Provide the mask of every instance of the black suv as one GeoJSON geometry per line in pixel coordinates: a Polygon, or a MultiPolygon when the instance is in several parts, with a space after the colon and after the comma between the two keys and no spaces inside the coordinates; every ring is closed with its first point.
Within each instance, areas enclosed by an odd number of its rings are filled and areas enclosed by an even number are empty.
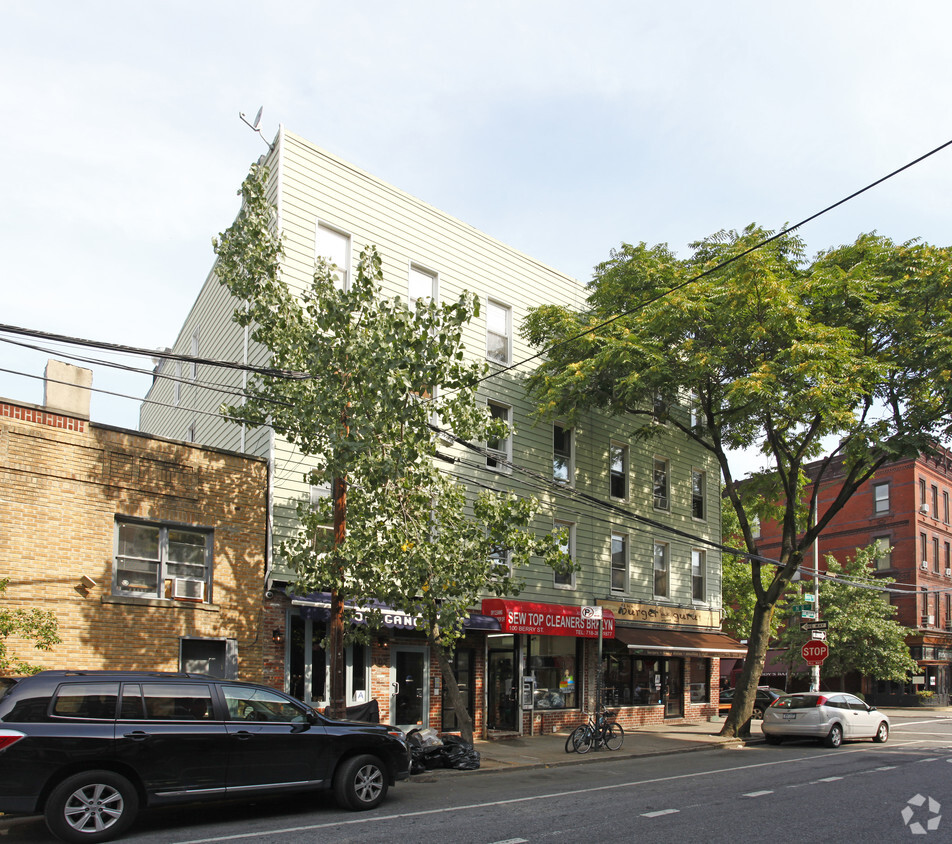
{"type": "Polygon", "coordinates": [[[140,806],[332,787],[339,803],[353,810],[372,809],[383,800],[390,785],[409,776],[410,753],[404,732],[384,725],[329,720],[306,705],[270,687],[189,674],[103,671],[47,671],[12,682],[0,697],[0,813],[43,813],[52,833],[65,841],[98,842],[120,835],[133,822],[140,806]]]}

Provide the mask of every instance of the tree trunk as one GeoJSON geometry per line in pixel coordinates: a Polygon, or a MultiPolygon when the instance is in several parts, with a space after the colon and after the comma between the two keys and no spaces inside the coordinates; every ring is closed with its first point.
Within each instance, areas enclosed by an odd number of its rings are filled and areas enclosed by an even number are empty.
{"type": "Polygon", "coordinates": [[[763,601],[757,601],[754,610],[747,652],[742,670],[737,682],[731,708],[720,734],[721,736],[746,738],[750,735],[751,717],[755,701],[757,687],[764,665],[769,642],[771,620],[774,609],[773,605],[764,606],[763,601]]]}
{"type": "Polygon", "coordinates": [[[456,715],[460,728],[461,737],[465,742],[473,743],[473,733],[474,729],[472,717],[467,710],[462,696],[459,691],[457,678],[453,669],[452,664],[439,641],[436,627],[428,631],[428,640],[437,658],[443,681],[443,695],[447,695],[456,715]]]}
{"type": "MultiPolygon", "coordinates": [[[[331,589],[331,611],[328,635],[328,655],[330,670],[330,680],[328,713],[331,718],[340,719],[345,718],[346,702],[345,664],[343,618],[343,601],[337,589],[331,589]]],[[[335,551],[343,542],[346,535],[346,480],[338,476],[333,483],[334,527],[334,541],[335,551]]],[[[339,572],[339,582],[343,581],[342,572],[339,572]]]]}

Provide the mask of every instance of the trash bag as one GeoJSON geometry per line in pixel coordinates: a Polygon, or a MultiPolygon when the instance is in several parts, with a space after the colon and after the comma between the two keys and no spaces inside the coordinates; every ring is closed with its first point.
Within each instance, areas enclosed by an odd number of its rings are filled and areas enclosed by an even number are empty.
{"type": "Polygon", "coordinates": [[[474,770],[480,768],[480,754],[470,743],[455,735],[448,735],[444,738],[441,756],[445,767],[458,770],[474,770]]]}
{"type": "Polygon", "coordinates": [[[474,770],[480,768],[480,755],[471,744],[452,734],[440,739],[435,730],[428,728],[423,730],[417,729],[411,730],[407,735],[411,756],[411,775],[437,768],[448,768],[460,770],[474,770]]]}

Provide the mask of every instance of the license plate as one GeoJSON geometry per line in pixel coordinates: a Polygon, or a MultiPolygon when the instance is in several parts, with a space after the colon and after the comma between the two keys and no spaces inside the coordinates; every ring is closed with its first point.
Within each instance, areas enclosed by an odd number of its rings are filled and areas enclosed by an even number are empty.
{"type": "Polygon", "coordinates": [[[784,713],[783,716],[784,720],[795,720],[797,717],[797,713],[791,713],[787,712],[789,713],[784,713]]]}

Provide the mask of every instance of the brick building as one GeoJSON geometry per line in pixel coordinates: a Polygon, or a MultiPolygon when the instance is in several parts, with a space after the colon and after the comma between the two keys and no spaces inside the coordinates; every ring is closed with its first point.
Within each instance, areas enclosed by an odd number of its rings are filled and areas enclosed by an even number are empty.
{"type": "Polygon", "coordinates": [[[3,602],[10,608],[38,608],[55,612],[62,644],[45,653],[11,637],[6,644],[22,659],[47,668],[191,670],[255,681],[262,680],[273,643],[261,634],[268,473],[265,460],[92,423],[88,419],[90,371],[51,361],[47,369],[47,388],[43,407],[0,398],[0,576],[10,579],[3,602]]]}
{"type": "MultiPolygon", "coordinates": [[[[856,550],[875,543],[880,550],[876,563],[877,571],[897,581],[889,600],[897,607],[896,620],[910,630],[906,640],[912,656],[919,664],[919,672],[904,685],[864,680],[862,690],[881,704],[915,702],[915,691],[933,691],[933,702],[947,704],[952,683],[952,525],[950,521],[950,497],[952,493],[952,452],[943,448],[933,455],[901,460],[883,466],[867,484],[860,488],[822,534],[819,543],[820,569],[827,554],[842,562],[855,555],[856,550]]],[[[842,472],[828,472],[820,491],[819,509],[834,499],[840,487],[842,472]]],[[[779,545],[777,525],[766,522],[762,527],[760,549],[769,556],[779,545]]],[[[807,569],[814,566],[812,554],[804,558],[807,569]]],[[[812,494],[809,486],[803,495],[812,494]]]]}

